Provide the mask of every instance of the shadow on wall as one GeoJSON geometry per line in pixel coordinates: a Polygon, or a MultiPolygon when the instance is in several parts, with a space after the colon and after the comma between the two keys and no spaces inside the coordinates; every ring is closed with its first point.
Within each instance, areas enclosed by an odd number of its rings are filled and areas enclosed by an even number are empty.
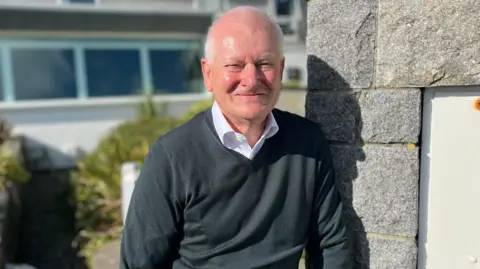
{"type": "Polygon", "coordinates": [[[341,75],[324,61],[314,55],[308,55],[308,90],[306,100],[306,117],[313,121],[318,122],[330,142],[338,185],[345,203],[345,215],[352,237],[353,248],[355,252],[356,269],[366,269],[370,267],[370,249],[366,231],[361,219],[357,214],[353,205],[354,182],[358,176],[357,162],[366,160],[365,154],[363,150],[364,143],[361,134],[363,125],[360,106],[358,101],[359,93],[355,92],[341,75]]]}

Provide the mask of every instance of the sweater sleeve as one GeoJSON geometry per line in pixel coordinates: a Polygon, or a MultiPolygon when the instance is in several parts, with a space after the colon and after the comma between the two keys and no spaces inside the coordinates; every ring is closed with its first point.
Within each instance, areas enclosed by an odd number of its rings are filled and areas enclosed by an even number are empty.
{"type": "Polygon", "coordinates": [[[182,215],[182,204],[175,194],[177,183],[167,153],[158,140],[150,150],[143,165],[136,183],[131,199],[122,235],[120,255],[120,269],[142,269],[171,268],[173,261],[178,254],[178,250],[181,238],[180,234],[182,215]]]}
{"type": "Polygon", "coordinates": [[[319,156],[320,156],[318,172],[315,184],[313,212],[309,233],[309,239],[306,248],[307,261],[306,265],[308,269],[354,269],[353,254],[349,240],[347,229],[343,216],[343,203],[335,183],[335,175],[329,146],[325,139],[321,141],[319,156]]]}

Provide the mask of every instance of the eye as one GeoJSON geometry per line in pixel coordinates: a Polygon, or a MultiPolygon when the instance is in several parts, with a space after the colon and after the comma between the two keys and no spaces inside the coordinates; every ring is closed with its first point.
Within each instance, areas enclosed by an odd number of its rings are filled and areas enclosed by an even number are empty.
{"type": "Polygon", "coordinates": [[[241,71],[243,68],[243,66],[239,64],[229,64],[225,65],[226,68],[231,71],[241,71]]]}
{"type": "Polygon", "coordinates": [[[269,62],[262,62],[258,64],[257,63],[257,67],[259,67],[263,70],[268,70],[272,68],[273,66],[273,64],[269,62]]]}

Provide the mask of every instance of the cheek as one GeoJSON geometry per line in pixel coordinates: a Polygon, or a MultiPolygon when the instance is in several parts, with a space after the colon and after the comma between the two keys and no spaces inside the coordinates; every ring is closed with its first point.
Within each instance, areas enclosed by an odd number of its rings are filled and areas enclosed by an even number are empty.
{"type": "Polygon", "coordinates": [[[219,74],[216,79],[216,83],[221,86],[219,87],[226,88],[230,88],[234,85],[238,84],[240,80],[240,76],[236,73],[228,72],[224,72],[220,74],[219,74]]]}
{"type": "Polygon", "coordinates": [[[281,83],[280,79],[281,77],[279,73],[278,75],[278,72],[271,70],[273,71],[268,71],[264,72],[264,77],[266,81],[269,85],[277,85],[280,81],[281,83]]]}

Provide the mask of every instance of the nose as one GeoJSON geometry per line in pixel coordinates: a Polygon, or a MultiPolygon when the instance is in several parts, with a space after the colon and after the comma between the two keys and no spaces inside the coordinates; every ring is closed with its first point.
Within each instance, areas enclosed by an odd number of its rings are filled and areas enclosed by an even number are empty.
{"type": "Polygon", "coordinates": [[[258,76],[256,67],[254,64],[248,63],[244,68],[241,75],[241,86],[247,89],[253,89],[253,88],[257,87],[258,81],[258,76]]]}

